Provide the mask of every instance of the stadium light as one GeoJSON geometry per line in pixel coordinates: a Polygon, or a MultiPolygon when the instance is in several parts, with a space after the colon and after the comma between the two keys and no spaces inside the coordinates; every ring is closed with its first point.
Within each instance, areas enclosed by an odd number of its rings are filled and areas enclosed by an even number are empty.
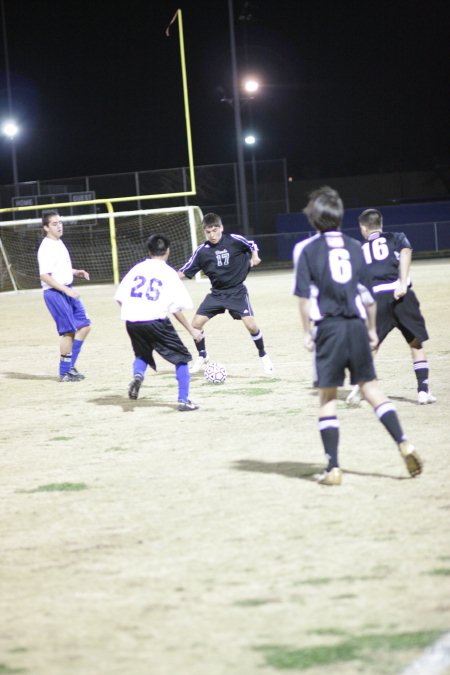
{"type": "Polygon", "coordinates": [[[13,183],[16,189],[17,188],[18,182],[18,174],[15,141],[16,136],[20,133],[20,129],[16,122],[12,119],[8,119],[3,123],[2,128],[2,133],[10,140],[11,144],[12,163],[13,175],[13,183]]]}
{"type": "Polygon", "coordinates": [[[259,85],[260,87],[259,81],[253,78],[248,78],[244,80],[243,87],[244,91],[248,93],[249,94],[255,94],[259,89],[259,85]]]}
{"type": "Polygon", "coordinates": [[[6,121],[5,121],[2,127],[2,133],[12,140],[19,132],[19,128],[15,121],[13,120],[8,120],[6,121]]]}

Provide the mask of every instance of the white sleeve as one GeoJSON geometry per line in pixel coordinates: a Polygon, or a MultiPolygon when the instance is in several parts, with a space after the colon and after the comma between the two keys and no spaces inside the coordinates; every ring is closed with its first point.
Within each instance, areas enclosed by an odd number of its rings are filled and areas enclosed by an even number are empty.
{"type": "Polygon", "coordinates": [[[189,293],[188,292],[185,285],[174,270],[171,281],[171,292],[172,300],[168,308],[171,314],[184,309],[190,309],[193,307],[193,303],[189,293]]]}
{"type": "Polygon", "coordinates": [[[123,303],[125,299],[129,296],[129,284],[130,272],[128,272],[123,278],[116,290],[114,297],[115,300],[121,303],[123,303]]]}

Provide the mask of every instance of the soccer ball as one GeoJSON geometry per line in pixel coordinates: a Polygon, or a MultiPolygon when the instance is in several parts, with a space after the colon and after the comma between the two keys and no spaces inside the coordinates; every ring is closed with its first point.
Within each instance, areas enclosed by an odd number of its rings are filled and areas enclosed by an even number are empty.
{"type": "Polygon", "coordinates": [[[204,371],[204,376],[207,381],[212,384],[223,384],[227,377],[227,372],[226,368],[222,364],[211,362],[206,367],[204,371]]]}

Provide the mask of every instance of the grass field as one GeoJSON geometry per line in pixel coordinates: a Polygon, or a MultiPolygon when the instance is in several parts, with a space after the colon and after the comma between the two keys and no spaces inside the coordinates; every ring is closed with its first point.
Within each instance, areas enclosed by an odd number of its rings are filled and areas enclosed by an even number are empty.
{"type": "MultiPolygon", "coordinates": [[[[82,296],[94,324],[77,365],[88,379],[79,383],[57,383],[58,339],[40,291],[0,294],[1,327],[0,356],[1,415],[0,494],[0,674],[61,675],[261,675],[302,672],[308,675],[396,675],[450,628],[450,482],[448,433],[450,390],[450,260],[414,262],[413,278],[431,336],[427,349],[436,404],[418,407],[409,350],[399,334],[391,334],[375,361],[382,387],[396,404],[403,426],[425,461],[424,475],[410,480],[396,448],[367,405],[348,410],[343,403],[349,386],[340,391],[341,453],[344,481],[338,489],[318,486],[312,477],[324,464],[317,426],[318,396],[312,386],[311,355],[304,350],[290,272],[251,274],[248,280],[251,300],[276,370],[274,377],[264,376],[255,349],[243,326],[226,316],[216,318],[206,328],[209,355],[227,366],[229,377],[223,386],[208,385],[200,374],[192,377],[191,396],[202,408],[194,413],[177,413],[174,368],[159,359],[158,373],[147,376],[137,402],[126,397],[133,355],[110,286],[84,286],[82,296]]],[[[205,283],[186,282],[196,305],[209,288],[205,283]]]]}

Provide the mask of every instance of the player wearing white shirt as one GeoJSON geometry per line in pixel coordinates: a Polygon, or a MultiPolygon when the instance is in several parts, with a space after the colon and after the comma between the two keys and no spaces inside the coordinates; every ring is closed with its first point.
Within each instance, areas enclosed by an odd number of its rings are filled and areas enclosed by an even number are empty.
{"type": "Polygon", "coordinates": [[[70,253],[61,239],[63,235],[63,224],[57,211],[48,211],[43,216],[42,223],[45,236],[39,247],[37,255],[41,285],[43,289],[45,302],[54,320],[61,339],[60,350],[59,381],[64,382],[72,382],[85,379],[83,375],[77,371],[75,365],[84,341],[90,330],[91,323],[80,297],[80,293],[72,287],[73,277],[77,277],[89,280],[89,273],[81,269],[73,269],[70,253]]]}
{"type": "Polygon", "coordinates": [[[137,399],[148,366],[156,370],[153,351],[157,352],[162,358],[175,365],[178,384],[178,411],[189,411],[198,409],[197,405],[189,400],[190,375],[187,364],[193,358],[179,337],[169,317],[171,313],[195,340],[201,339],[202,332],[191,326],[183,314],[183,310],[193,308],[193,303],[183,283],[174,269],[166,263],[170,254],[170,242],[163,234],[154,234],[146,242],[150,257],[136,264],[123,278],[114,297],[121,307],[121,318],[125,321],[127,331],[131,341],[135,357],[133,365],[133,379],[130,383],[128,393],[130,399],[137,399]]]}

